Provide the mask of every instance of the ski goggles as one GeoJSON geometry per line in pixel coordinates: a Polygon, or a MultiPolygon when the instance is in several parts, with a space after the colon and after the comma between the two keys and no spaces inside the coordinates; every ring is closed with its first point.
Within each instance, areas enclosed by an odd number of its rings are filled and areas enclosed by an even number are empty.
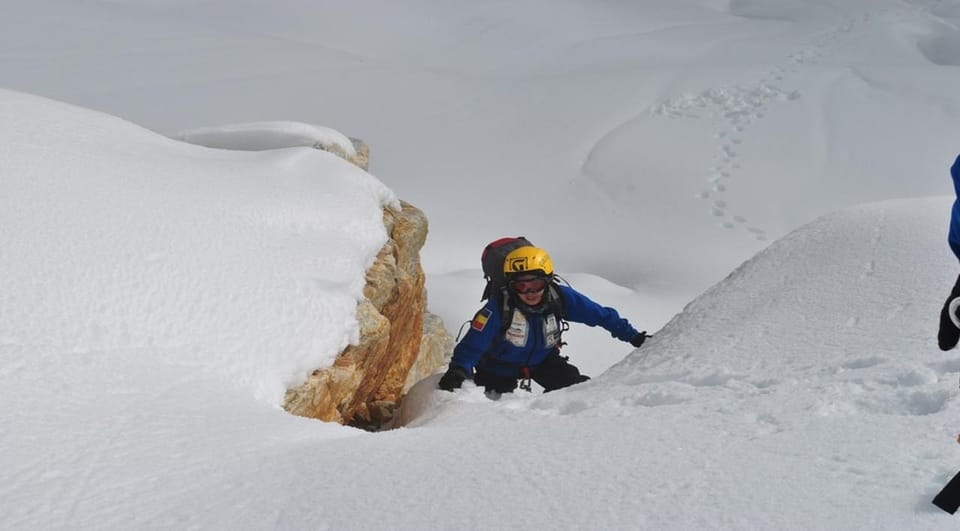
{"type": "Polygon", "coordinates": [[[529,279],[515,280],[510,283],[513,290],[519,294],[525,294],[541,292],[545,289],[547,282],[544,278],[535,278],[533,279],[529,279]]]}

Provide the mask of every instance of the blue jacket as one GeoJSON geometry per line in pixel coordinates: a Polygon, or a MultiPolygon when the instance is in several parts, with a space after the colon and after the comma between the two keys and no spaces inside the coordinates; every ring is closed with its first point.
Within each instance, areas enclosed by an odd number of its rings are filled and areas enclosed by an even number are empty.
{"type": "Polygon", "coordinates": [[[952,207],[951,218],[948,239],[949,246],[957,258],[960,259],[960,157],[959,155],[951,168],[951,174],[956,194],[956,198],[952,207]]]}
{"type": "MultiPolygon", "coordinates": [[[[483,359],[487,370],[506,375],[519,375],[520,367],[535,367],[542,363],[549,353],[558,348],[561,324],[553,313],[540,314],[514,311],[512,321],[501,330],[502,302],[491,298],[475,316],[467,333],[454,349],[451,365],[460,367],[470,374],[475,366],[483,359]]],[[[627,342],[634,338],[639,332],[613,308],[603,307],[569,286],[559,285],[558,289],[562,302],[562,314],[565,320],[582,323],[592,326],[601,326],[610,332],[613,337],[627,342]]]]}

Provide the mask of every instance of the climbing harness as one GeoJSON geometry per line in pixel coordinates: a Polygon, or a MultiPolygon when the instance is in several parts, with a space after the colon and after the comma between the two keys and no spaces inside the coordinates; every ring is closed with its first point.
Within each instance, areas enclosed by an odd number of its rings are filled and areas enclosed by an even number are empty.
{"type": "Polygon", "coordinates": [[[520,371],[521,377],[519,383],[519,388],[524,391],[531,392],[532,391],[531,372],[529,367],[522,367],[520,371]]]}

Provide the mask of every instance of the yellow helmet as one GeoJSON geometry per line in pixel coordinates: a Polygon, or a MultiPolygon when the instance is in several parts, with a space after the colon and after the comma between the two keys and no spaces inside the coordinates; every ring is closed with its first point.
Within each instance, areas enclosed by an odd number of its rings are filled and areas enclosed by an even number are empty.
{"type": "Polygon", "coordinates": [[[543,276],[550,277],[554,274],[554,270],[551,258],[546,251],[540,248],[531,246],[526,246],[515,249],[507,255],[504,261],[504,276],[508,279],[512,276],[519,274],[542,274],[543,276]]]}

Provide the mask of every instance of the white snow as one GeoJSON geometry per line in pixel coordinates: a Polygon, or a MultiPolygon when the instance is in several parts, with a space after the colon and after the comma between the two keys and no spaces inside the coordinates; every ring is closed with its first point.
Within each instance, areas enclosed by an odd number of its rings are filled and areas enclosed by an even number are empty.
{"type": "Polygon", "coordinates": [[[4,138],[0,233],[3,243],[3,300],[4,344],[14,348],[35,347],[62,351],[63,358],[44,362],[56,381],[77,379],[74,364],[104,367],[141,359],[147,364],[174,360],[186,372],[215,372],[273,406],[282,400],[285,387],[316,366],[329,364],[339,351],[359,336],[353,313],[365,282],[363,273],[386,240],[381,208],[398,206],[392,192],[371,176],[334,156],[304,147],[260,153],[239,153],[210,150],[176,142],[108,116],[5,90],[0,98],[0,137],[4,138]]]}
{"type": "Polygon", "coordinates": [[[335,145],[343,149],[345,153],[352,156],[356,155],[356,150],[348,137],[333,129],[316,125],[290,121],[270,121],[235,124],[186,130],[175,134],[173,138],[208,147],[237,150],[264,150],[298,146],[315,147],[335,145]]]}
{"type": "Polygon", "coordinates": [[[934,340],[939,309],[958,271],[945,242],[952,191],[947,169],[960,149],[957,50],[960,0],[708,0],[460,2],[314,2],[107,0],[78,3],[37,0],[8,8],[0,26],[0,291],[0,528],[7,529],[892,529],[956,529],[957,521],[928,502],[960,466],[956,352],[939,353],[934,340]],[[550,251],[558,269],[573,286],[656,334],[637,351],[597,330],[574,325],[564,352],[594,380],[553,394],[519,393],[492,403],[470,382],[456,394],[435,391],[437,374],[414,386],[400,413],[405,427],[375,434],[288,415],[279,407],[284,392],[357,338],[353,308],[362,294],[364,272],[385,240],[380,208],[398,208],[398,196],[425,210],[432,227],[424,254],[431,306],[453,334],[480,304],[479,250],[496,237],[523,234],[550,251]],[[353,149],[344,132],[372,145],[373,176],[310,146],[327,141],[353,149]]]}

